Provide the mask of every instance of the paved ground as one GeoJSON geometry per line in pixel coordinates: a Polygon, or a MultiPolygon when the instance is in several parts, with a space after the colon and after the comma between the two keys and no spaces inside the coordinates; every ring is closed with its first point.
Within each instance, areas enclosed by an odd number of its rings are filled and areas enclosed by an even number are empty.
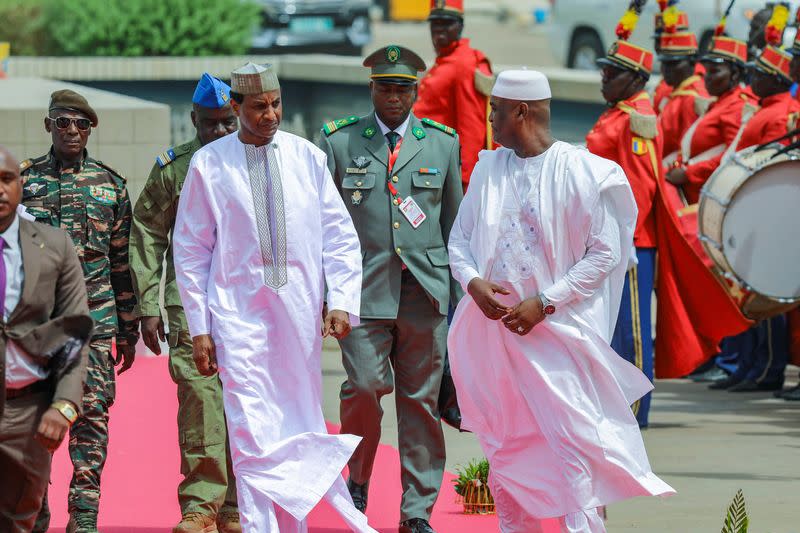
{"type": "MultiPolygon", "coordinates": [[[[651,462],[655,471],[679,491],[677,495],[667,499],[638,499],[613,506],[609,510],[608,530],[612,533],[644,532],[653,533],[701,533],[719,531],[727,507],[739,487],[744,491],[751,520],[750,533],[800,533],[797,505],[800,500],[800,405],[773,399],[769,393],[737,394],[709,391],[704,386],[681,381],[660,381],[657,385],[651,417],[652,425],[644,434],[651,462]]],[[[326,419],[338,421],[338,387],[345,377],[336,345],[328,345],[323,359],[326,419]]],[[[472,434],[459,434],[448,428],[446,435],[448,450],[448,469],[482,454],[472,434]]],[[[389,397],[382,402],[386,412],[383,427],[383,442],[396,446],[397,440],[393,399],[389,397]]],[[[791,367],[786,379],[797,382],[797,368],[791,367]]]]}

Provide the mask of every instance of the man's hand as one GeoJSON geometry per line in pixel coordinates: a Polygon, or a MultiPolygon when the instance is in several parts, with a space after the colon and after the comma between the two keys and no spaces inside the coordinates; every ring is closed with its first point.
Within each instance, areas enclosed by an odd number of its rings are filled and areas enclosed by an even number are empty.
{"type": "Polygon", "coordinates": [[[52,453],[59,447],[70,427],[70,423],[61,412],[51,406],[43,414],[38,427],[37,432],[34,438],[40,442],[52,453]]]}
{"type": "Polygon", "coordinates": [[[120,375],[129,369],[135,361],[135,345],[121,344],[117,343],[116,348],[116,356],[114,360],[115,365],[122,365],[118,370],[118,375],[120,375]]]}
{"type": "Polygon", "coordinates": [[[521,336],[523,336],[530,332],[534,327],[545,319],[544,308],[543,304],[539,296],[525,300],[513,308],[503,319],[504,326],[510,331],[521,336]]]}
{"type": "Polygon", "coordinates": [[[154,354],[161,355],[161,349],[159,341],[164,342],[166,341],[163,319],[159,316],[146,316],[141,318],[141,327],[142,337],[145,344],[154,354]]]}
{"type": "Polygon", "coordinates": [[[213,376],[218,370],[215,344],[210,334],[199,335],[192,338],[193,350],[193,359],[199,373],[204,376],[213,376]]]}
{"type": "Polygon", "coordinates": [[[672,169],[668,172],[666,176],[666,180],[670,183],[676,186],[680,186],[688,182],[688,177],[684,168],[677,167],[672,169]]]}
{"type": "Polygon", "coordinates": [[[323,337],[332,336],[335,338],[340,340],[346,337],[352,329],[349,320],[349,315],[347,312],[339,310],[333,310],[325,315],[322,331],[323,337]]]}
{"type": "Polygon", "coordinates": [[[468,292],[485,316],[491,320],[498,320],[509,313],[511,309],[498,302],[492,295],[499,294],[507,295],[511,293],[501,286],[476,277],[469,282],[468,288],[468,292]]]}

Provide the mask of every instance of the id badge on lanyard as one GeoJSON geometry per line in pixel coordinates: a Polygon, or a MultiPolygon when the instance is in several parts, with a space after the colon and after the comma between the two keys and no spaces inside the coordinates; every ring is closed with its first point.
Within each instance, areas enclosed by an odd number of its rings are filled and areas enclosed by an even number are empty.
{"type": "Polygon", "coordinates": [[[403,140],[401,137],[392,152],[390,150],[388,164],[388,188],[400,211],[414,229],[418,228],[425,220],[426,216],[411,195],[404,200],[400,195],[397,189],[391,179],[393,168],[399,155],[403,140]]]}

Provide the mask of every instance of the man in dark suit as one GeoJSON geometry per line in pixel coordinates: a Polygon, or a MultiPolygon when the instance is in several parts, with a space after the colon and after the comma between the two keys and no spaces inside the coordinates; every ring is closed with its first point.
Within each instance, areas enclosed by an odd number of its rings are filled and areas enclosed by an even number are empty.
{"type": "Polygon", "coordinates": [[[64,231],[26,220],[16,212],[22,196],[19,163],[0,145],[0,292],[0,378],[0,471],[4,474],[0,487],[0,531],[13,533],[30,531],[38,513],[49,478],[52,453],[60,444],[80,411],[87,360],[87,343],[93,328],[82,270],[70,238],[64,231]]]}

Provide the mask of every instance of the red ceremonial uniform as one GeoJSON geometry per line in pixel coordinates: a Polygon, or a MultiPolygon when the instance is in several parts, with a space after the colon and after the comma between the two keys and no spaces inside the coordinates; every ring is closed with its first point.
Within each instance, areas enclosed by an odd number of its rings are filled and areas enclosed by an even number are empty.
{"type": "Polygon", "coordinates": [[[638,217],[633,243],[638,247],[656,247],[656,228],[653,204],[661,163],[662,146],[655,115],[647,93],[643,91],[629,99],[604,112],[586,138],[588,150],[594,154],[616,162],[622,167],[631,185],[638,209],[638,217]]]}
{"type": "MultiPolygon", "coordinates": [[[[674,89],[666,83],[662,78],[658,85],[656,87],[653,94],[653,106],[657,115],[660,115],[667,103],[667,100],[674,89]]],[[[702,78],[705,74],[706,70],[704,64],[697,62],[695,69],[695,75],[702,78]]]]}
{"type": "Polygon", "coordinates": [[[670,93],[667,102],[659,116],[659,121],[663,137],[663,150],[662,154],[665,159],[674,158],[680,149],[681,140],[684,135],[699,117],[701,113],[700,105],[703,100],[708,101],[709,97],[702,78],[696,74],[688,78],[670,93]]]}
{"type": "Polygon", "coordinates": [[[688,182],[683,185],[684,193],[689,204],[698,203],[700,190],[711,175],[719,166],[724,153],[728,146],[733,143],[742,124],[746,104],[753,111],[757,106],[756,97],[746,88],[738,86],[719,97],[709,108],[706,114],[690,129],[684,142],[688,141],[690,146],[689,159],[684,161],[688,182]]]}
{"type": "MultiPolygon", "coordinates": [[[[800,110],[800,103],[788,91],[760,99],[761,109],[755,113],[745,126],[736,149],[738,151],[748,147],[771,141],[785,135],[793,128],[800,110]]],[[[789,140],[784,140],[783,144],[789,144],[789,140]]]]}
{"type": "Polygon", "coordinates": [[[461,39],[449,50],[438,57],[430,70],[420,82],[418,98],[413,110],[416,117],[426,117],[455,128],[461,141],[462,175],[463,184],[466,189],[472,171],[478,159],[478,154],[481,150],[490,148],[488,114],[488,97],[480,92],[476,85],[476,71],[487,77],[492,75],[490,62],[483,53],[470,47],[468,39],[461,39]]]}

